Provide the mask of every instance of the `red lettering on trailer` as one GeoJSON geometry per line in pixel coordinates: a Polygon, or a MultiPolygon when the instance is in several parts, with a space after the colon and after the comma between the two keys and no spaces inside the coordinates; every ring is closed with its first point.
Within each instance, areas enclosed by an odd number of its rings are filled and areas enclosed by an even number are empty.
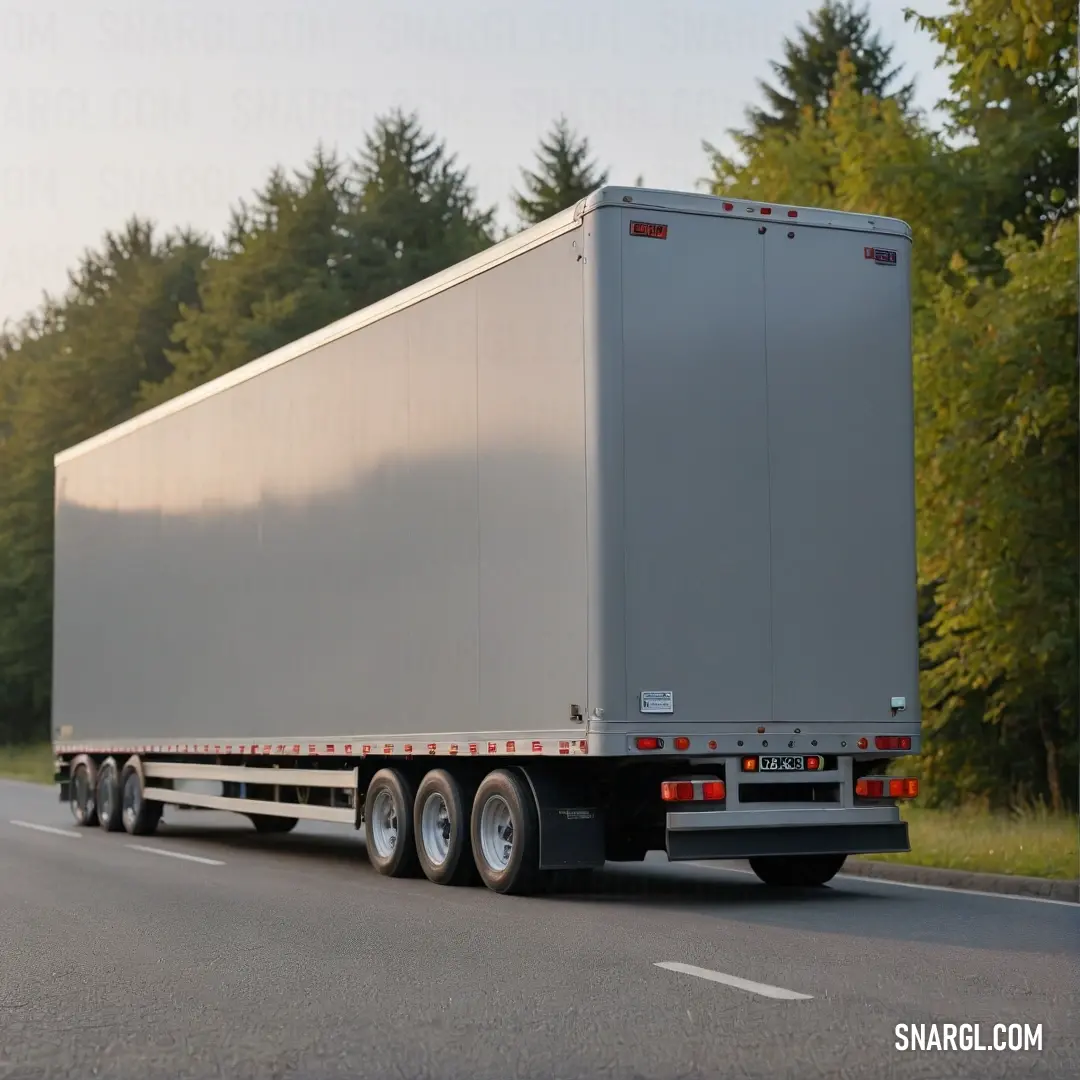
{"type": "Polygon", "coordinates": [[[532,751],[535,753],[543,753],[543,748],[541,741],[533,741],[532,746],[532,751]]]}
{"type": "Polygon", "coordinates": [[[344,753],[350,757],[353,753],[353,744],[347,742],[344,747],[344,753]]]}
{"type": "Polygon", "coordinates": [[[668,227],[666,224],[638,221],[632,221],[630,224],[630,235],[638,237],[643,237],[663,240],[667,239],[668,227]]]}
{"type": "Polygon", "coordinates": [[[589,753],[588,752],[588,740],[580,740],[579,745],[580,751],[585,754],[589,753]]]}
{"type": "Polygon", "coordinates": [[[389,756],[393,754],[394,749],[392,744],[384,744],[382,752],[385,756],[389,756]]]}
{"type": "Polygon", "coordinates": [[[455,744],[450,744],[449,751],[449,755],[456,756],[458,753],[458,746],[455,742],[455,744]]]}
{"type": "Polygon", "coordinates": [[[435,743],[427,744],[427,751],[430,756],[436,755],[437,750],[437,746],[435,743]]]}
{"type": "Polygon", "coordinates": [[[478,754],[478,745],[475,743],[469,743],[469,753],[473,755],[478,754]]]}
{"type": "Polygon", "coordinates": [[[371,747],[370,744],[362,744],[362,756],[366,757],[371,751],[371,747]]]}
{"type": "Polygon", "coordinates": [[[226,744],[225,753],[230,756],[233,752],[231,744],[226,744]]]}
{"type": "Polygon", "coordinates": [[[273,751],[273,746],[269,744],[264,746],[264,753],[268,755],[272,755],[273,751]]]}
{"type": "Polygon", "coordinates": [[[560,741],[559,746],[559,754],[570,754],[570,743],[567,741],[560,741]]]}
{"type": "Polygon", "coordinates": [[[326,744],[326,754],[335,754],[335,744],[326,744]]]}
{"type": "Polygon", "coordinates": [[[506,744],[506,753],[516,753],[516,741],[508,741],[506,744]]]}
{"type": "Polygon", "coordinates": [[[308,744],[308,755],[317,755],[318,751],[317,750],[317,746],[314,744],[308,744]]]}
{"type": "Polygon", "coordinates": [[[293,744],[292,751],[293,754],[299,756],[301,751],[301,747],[300,744],[293,744]]]}
{"type": "Polygon", "coordinates": [[[286,748],[284,744],[279,744],[276,748],[275,753],[278,755],[284,755],[286,751],[286,748]]]}
{"type": "Polygon", "coordinates": [[[493,742],[489,742],[487,745],[487,749],[489,754],[497,754],[497,744],[493,742]]]}

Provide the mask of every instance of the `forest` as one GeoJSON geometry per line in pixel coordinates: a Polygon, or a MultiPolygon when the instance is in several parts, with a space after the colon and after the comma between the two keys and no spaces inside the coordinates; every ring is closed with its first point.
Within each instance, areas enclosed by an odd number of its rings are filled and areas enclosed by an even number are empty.
{"type": "MultiPolygon", "coordinates": [[[[1041,803],[1056,811],[1076,809],[1078,790],[1078,597],[1080,589],[1077,318],[1077,15],[1074,0],[952,0],[943,16],[907,15],[933,43],[951,78],[949,96],[931,117],[913,105],[913,86],[863,8],[829,0],[794,27],[759,87],[746,89],[758,101],[721,151],[702,134],[702,170],[712,193],[900,217],[914,228],[914,356],[922,689],[926,747],[918,766],[930,802],[949,806],[977,799],[996,807],[1041,803]]],[[[303,169],[275,169],[258,192],[237,201],[222,237],[212,237],[131,217],[76,260],[66,290],[0,330],[0,744],[42,742],[50,732],[53,453],[472,255],[506,235],[493,208],[480,204],[466,168],[419,116],[398,111],[377,118],[348,155],[316,147],[303,169]]],[[[510,196],[518,229],[571,205],[609,177],[587,138],[558,117],[510,196]]]]}

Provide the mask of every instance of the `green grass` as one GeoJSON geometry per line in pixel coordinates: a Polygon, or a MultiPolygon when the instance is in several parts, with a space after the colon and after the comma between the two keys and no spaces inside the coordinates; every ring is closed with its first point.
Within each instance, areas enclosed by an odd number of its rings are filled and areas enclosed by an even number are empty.
{"type": "Polygon", "coordinates": [[[0,777],[49,785],[54,782],[54,759],[51,746],[45,743],[27,745],[5,746],[0,745],[0,777]]]}
{"type": "Polygon", "coordinates": [[[1076,879],[1079,875],[1078,820],[1075,815],[1053,814],[1041,806],[1008,813],[993,813],[976,806],[954,810],[937,810],[904,805],[901,813],[908,822],[912,852],[900,854],[867,856],[872,859],[932,867],[1058,879],[1076,879]]]}

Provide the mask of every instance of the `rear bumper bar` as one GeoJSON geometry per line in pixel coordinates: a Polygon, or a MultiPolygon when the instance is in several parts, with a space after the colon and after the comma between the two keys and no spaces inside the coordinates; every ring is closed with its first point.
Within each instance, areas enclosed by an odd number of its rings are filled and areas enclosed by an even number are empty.
{"type": "Polygon", "coordinates": [[[729,859],[776,855],[841,854],[849,855],[909,851],[908,825],[900,819],[897,807],[878,807],[672,812],[667,815],[666,848],[670,860],[729,859]]]}

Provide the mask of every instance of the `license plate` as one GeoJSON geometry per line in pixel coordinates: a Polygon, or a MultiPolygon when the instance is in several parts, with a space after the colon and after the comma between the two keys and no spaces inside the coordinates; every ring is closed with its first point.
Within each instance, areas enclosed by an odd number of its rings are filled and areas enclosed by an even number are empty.
{"type": "Polygon", "coordinates": [[[758,768],[759,772],[770,771],[781,771],[785,772],[796,771],[806,771],[805,756],[761,756],[759,760],[758,768]]]}

